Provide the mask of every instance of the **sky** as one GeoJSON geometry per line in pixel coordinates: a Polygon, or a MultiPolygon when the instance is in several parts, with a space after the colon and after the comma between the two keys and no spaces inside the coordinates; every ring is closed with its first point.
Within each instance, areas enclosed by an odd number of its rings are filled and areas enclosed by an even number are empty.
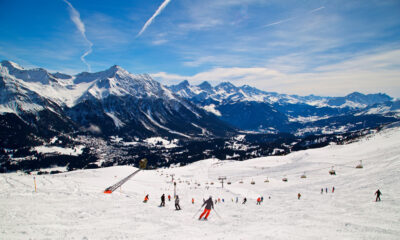
{"type": "Polygon", "coordinates": [[[266,91],[303,95],[343,96],[354,91],[365,93],[386,93],[393,97],[400,98],[400,1],[396,0],[188,0],[126,0],[122,1],[98,0],[0,0],[0,59],[13,61],[26,68],[42,67],[50,71],[74,74],[85,71],[94,72],[104,70],[116,64],[132,73],[149,73],[155,79],[166,85],[176,84],[186,79],[194,86],[208,80],[213,85],[223,82],[230,82],[238,86],[247,84],[266,91]]]}

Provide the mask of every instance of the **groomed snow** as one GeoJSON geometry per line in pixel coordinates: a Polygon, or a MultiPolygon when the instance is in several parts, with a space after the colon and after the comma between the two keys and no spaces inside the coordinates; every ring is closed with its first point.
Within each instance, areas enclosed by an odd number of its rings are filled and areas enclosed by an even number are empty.
{"type": "Polygon", "coordinates": [[[197,162],[184,167],[143,171],[139,173],[112,194],[103,194],[104,189],[136,170],[132,167],[121,166],[99,169],[75,171],[61,174],[36,176],[37,192],[34,192],[33,176],[14,173],[0,175],[2,190],[0,194],[0,239],[204,239],[388,239],[397,239],[400,235],[400,127],[385,130],[348,145],[331,145],[324,148],[295,152],[285,156],[264,157],[241,162],[212,159],[197,162]],[[214,206],[217,213],[212,211],[208,221],[197,221],[202,200],[210,195],[226,200],[214,206]],[[170,174],[174,174],[181,203],[182,211],[175,211],[173,202],[166,202],[166,207],[159,208],[161,193],[173,195],[173,187],[170,174]],[[232,183],[223,189],[216,179],[220,176],[225,176],[232,183]],[[374,202],[374,192],[379,188],[383,193],[381,202],[374,202]],[[259,206],[255,204],[257,196],[264,196],[264,202],[259,206]],[[363,170],[354,168],[361,159],[364,166],[363,170]],[[336,177],[328,174],[332,165],[336,171],[336,177]],[[148,203],[141,202],[147,193],[151,197],[148,203]],[[320,193],[321,188],[329,188],[329,193],[320,193]],[[248,198],[247,204],[240,204],[244,196],[248,198]],[[288,177],[288,182],[281,181],[282,177],[288,177]],[[306,179],[299,178],[305,171],[306,179]],[[190,204],[193,196],[196,204],[190,204]],[[303,196],[297,200],[298,192],[303,196]],[[333,185],[337,190],[331,192],[333,185]],[[269,183],[264,182],[268,176],[269,183]],[[239,203],[235,202],[238,196],[239,203]]]}

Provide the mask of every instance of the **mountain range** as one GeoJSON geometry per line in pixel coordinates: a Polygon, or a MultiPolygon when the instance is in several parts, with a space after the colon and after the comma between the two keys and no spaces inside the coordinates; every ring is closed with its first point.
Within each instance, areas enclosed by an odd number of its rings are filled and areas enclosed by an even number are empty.
{"type": "Polygon", "coordinates": [[[282,154],[311,147],[320,147],[333,142],[342,143],[365,134],[364,130],[372,129],[399,120],[400,101],[382,93],[366,95],[356,92],[343,97],[302,96],[263,91],[247,85],[238,87],[226,82],[213,86],[207,82],[195,86],[186,81],[174,86],[165,86],[154,80],[147,74],[132,74],[120,67],[115,65],[103,71],[92,73],[85,72],[74,75],[59,73],[52,73],[42,68],[26,69],[10,61],[1,61],[0,69],[0,171],[24,169],[38,169],[51,166],[67,166],[69,170],[121,164],[136,164],[144,157],[148,158],[150,166],[167,166],[171,164],[185,164],[209,157],[217,156],[222,159],[232,159],[241,160],[255,157],[282,154]]]}
{"type": "Polygon", "coordinates": [[[361,122],[363,126],[373,124],[373,122],[380,123],[384,122],[386,117],[399,117],[399,100],[395,100],[391,97],[382,93],[365,95],[359,92],[355,92],[343,97],[324,97],[312,95],[304,96],[281,94],[263,91],[247,85],[237,87],[228,82],[224,82],[214,87],[208,82],[204,82],[196,86],[190,85],[188,81],[184,81],[176,85],[173,85],[169,87],[174,93],[196,104],[200,107],[214,114],[224,121],[242,130],[261,132],[286,132],[302,134],[311,131],[315,133],[328,132],[335,132],[357,128],[356,124],[361,122]]]}
{"type": "Polygon", "coordinates": [[[129,139],[134,138],[144,138],[154,136],[167,136],[187,139],[209,137],[224,137],[236,131],[235,129],[217,118],[214,114],[208,112],[190,102],[175,95],[167,88],[147,75],[137,75],[131,74],[118,66],[114,66],[104,71],[93,73],[84,72],[73,76],[60,73],[53,74],[41,68],[33,69],[25,69],[15,63],[8,61],[2,61],[0,67],[0,116],[3,145],[7,146],[20,138],[20,144],[28,138],[35,136],[49,137],[62,132],[79,132],[104,136],[120,135],[129,139]]]}
{"type": "Polygon", "coordinates": [[[147,74],[132,74],[120,67],[115,65],[106,70],[94,73],[83,72],[73,76],[61,73],[51,73],[42,68],[26,69],[10,61],[2,61],[0,65],[0,115],[2,130],[3,145],[13,144],[16,139],[22,140],[34,136],[50,137],[59,133],[76,132],[105,136],[119,135],[129,139],[159,136],[184,139],[210,138],[231,136],[242,131],[249,131],[261,133],[274,133],[285,132],[299,135],[349,131],[363,127],[374,127],[384,123],[393,121],[399,117],[399,101],[383,93],[365,95],[361,93],[355,92],[343,97],[300,96],[268,92],[246,85],[238,87],[226,81],[214,87],[207,81],[195,86],[186,81],[167,87],[154,80],[147,74]]]}

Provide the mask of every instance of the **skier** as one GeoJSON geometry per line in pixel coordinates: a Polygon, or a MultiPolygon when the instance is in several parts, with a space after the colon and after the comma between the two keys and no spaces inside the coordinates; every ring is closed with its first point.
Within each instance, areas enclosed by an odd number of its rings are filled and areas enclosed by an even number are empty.
{"type": "Polygon", "coordinates": [[[323,188],[321,188],[321,194],[323,194],[323,188]]]}
{"type": "Polygon", "coordinates": [[[334,185],[332,188],[332,193],[334,193],[335,189],[334,185]]]}
{"type": "Polygon", "coordinates": [[[326,195],[328,192],[328,188],[324,189],[326,190],[326,195]]]}
{"type": "Polygon", "coordinates": [[[194,204],[194,198],[192,198],[192,204],[194,204]]]}
{"type": "Polygon", "coordinates": [[[143,202],[146,203],[147,203],[148,199],[149,201],[149,197],[148,193],[145,197],[143,202]]]}
{"type": "Polygon", "coordinates": [[[300,200],[301,196],[300,192],[299,194],[298,192],[298,200],[300,200]]]}
{"type": "Polygon", "coordinates": [[[161,202],[160,207],[165,207],[165,194],[162,194],[161,198],[161,202]]]}
{"type": "Polygon", "coordinates": [[[177,195],[176,194],[175,203],[176,210],[181,210],[179,203],[179,196],[177,195]]]}
{"type": "Polygon", "coordinates": [[[207,219],[210,213],[212,207],[213,210],[214,208],[214,206],[213,201],[211,195],[208,200],[207,200],[203,203],[202,207],[205,206],[205,208],[202,214],[200,215],[199,219],[200,221],[205,214],[204,220],[208,220],[207,219]]]}
{"type": "Polygon", "coordinates": [[[245,204],[247,201],[246,196],[243,200],[243,203],[241,204],[245,204]]]}
{"type": "Polygon", "coordinates": [[[171,201],[171,197],[172,196],[168,195],[168,200],[171,201]]]}
{"type": "Polygon", "coordinates": [[[380,196],[381,194],[382,196],[382,194],[379,189],[375,192],[375,194],[377,197],[376,198],[376,202],[379,201],[381,201],[380,196]]]}
{"type": "Polygon", "coordinates": [[[261,202],[263,202],[263,196],[261,196],[261,202]]]}
{"type": "Polygon", "coordinates": [[[238,197],[236,197],[236,203],[238,203],[238,197]]]}
{"type": "Polygon", "coordinates": [[[257,205],[260,205],[261,202],[261,198],[259,196],[257,199],[257,205]]]}

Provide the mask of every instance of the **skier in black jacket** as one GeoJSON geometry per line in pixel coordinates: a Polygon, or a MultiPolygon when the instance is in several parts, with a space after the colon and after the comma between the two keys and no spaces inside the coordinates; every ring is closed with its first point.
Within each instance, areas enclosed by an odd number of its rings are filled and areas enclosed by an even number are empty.
{"type": "Polygon", "coordinates": [[[200,215],[199,219],[200,221],[205,214],[204,220],[208,220],[207,219],[210,213],[212,207],[213,210],[214,208],[214,206],[213,201],[211,195],[208,200],[207,200],[203,203],[202,207],[205,206],[205,208],[202,214],[200,215]]]}
{"type": "Polygon", "coordinates": [[[382,194],[379,189],[375,192],[376,198],[376,202],[379,201],[381,201],[380,196],[382,194]]]}
{"type": "Polygon", "coordinates": [[[161,198],[161,202],[160,207],[165,207],[165,194],[162,194],[161,198]]]}
{"type": "Polygon", "coordinates": [[[179,204],[179,197],[180,196],[176,195],[175,200],[175,204],[176,210],[181,210],[181,208],[179,204]]]}

